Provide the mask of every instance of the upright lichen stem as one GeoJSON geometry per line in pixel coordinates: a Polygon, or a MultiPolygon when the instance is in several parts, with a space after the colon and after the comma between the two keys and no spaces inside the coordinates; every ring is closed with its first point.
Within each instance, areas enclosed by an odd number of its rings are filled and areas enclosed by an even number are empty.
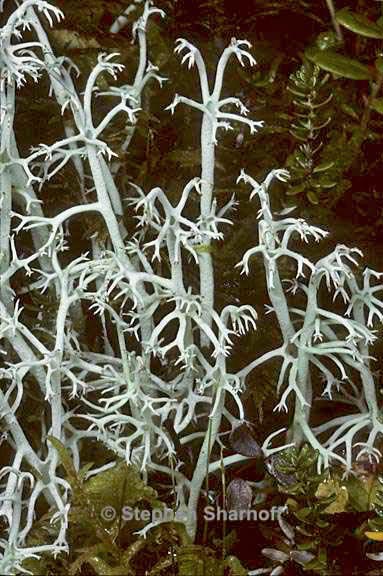
{"type": "MultiPolygon", "coordinates": [[[[213,136],[213,127],[210,115],[204,112],[202,121],[201,132],[201,191],[200,210],[202,218],[207,219],[211,211],[214,185],[215,147],[213,136]]],[[[209,326],[211,323],[210,312],[214,307],[214,271],[212,254],[208,251],[211,244],[211,240],[208,236],[205,241],[206,250],[198,254],[199,266],[200,288],[200,292],[204,306],[202,318],[209,326]]],[[[208,346],[208,340],[205,334],[201,334],[201,346],[208,346]]]]}
{"type": "Polygon", "coordinates": [[[216,441],[220,427],[222,418],[222,414],[225,402],[225,391],[222,391],[218,406],[214,415],[210,417],[209,425],[204,438],[194,470],[190,486],[190,490],[187,509],[187,516],[185,524],[186,529],[191,541],[195,541],[197,526],[197,508],[202,486],[206,477],[211,451],[216,441]]]}

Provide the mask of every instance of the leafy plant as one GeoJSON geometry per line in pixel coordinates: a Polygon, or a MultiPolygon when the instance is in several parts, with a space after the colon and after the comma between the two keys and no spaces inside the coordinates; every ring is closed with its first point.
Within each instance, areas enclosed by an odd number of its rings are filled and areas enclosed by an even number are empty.
{"type": "MultiPolygon", "coordinates": [[[[155,491],[144,485],[138,471],[124,461],[86,480],[93,464],[87,465],[77,472],[68,450],[57,438],[49,437],[50,441],[57,451],[67,476],[71,489],[70,511],[68,516],[69,542],[81,541],[81,547],[71,547],[70,559],[62,561],[62,572],[76,575],[85,563],[89,564],[96,574],[135,574],[131,562],[148,544],[144,538],[129,538],[134,541],[124,545],[122,520],[124,506],[138,506],[142,501],[153,508],[163,508],[164,504],[157,500],[155,491]]],[[[50,511],[31,532],[28,538],[29,545],[33,547],[41,545],[44,541],[44,531],[55,525],[55,515],[50,511]]],[[[38,560],[26,560],[22,567],[38,574],[46,573],[50,563],[49,556],[38,560]]]]}
{"type": "Polygon", "coordinates": [[[286,166],[290,170],[291,178],[286,194],[292,196],[304,192],[311,204],[318,204],[321,191],[333,188],[336,184],[331,177],[331,169],[334,165],[335,161],[320,162],[320,151],[323,146],[321,134],[331,121],[331,117],[328,111],[328,106],[334,95],[325,88],[330,75],[323,75],[319,67],[306,59],[300,68],[290,76],[290,83],[287,88],[293,95],[293,103],[296,110],[294,114],[296,118],[295,122],[292,126],[290,132],[299,143],[296,149],[287,159],[286,166]]]}

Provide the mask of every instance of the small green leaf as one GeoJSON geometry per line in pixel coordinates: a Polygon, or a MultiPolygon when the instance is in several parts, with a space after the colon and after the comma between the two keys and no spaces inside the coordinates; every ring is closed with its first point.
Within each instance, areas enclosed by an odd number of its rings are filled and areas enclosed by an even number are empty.
{"type": "Polygon", "coordinates": [[[311,204],[317,205],[318,203],[319,205],[319,200],[317,195],[314,190],[309,190],[306,195],[311,204]]]}
{"type": "Polygon", "coordinates": [[[305,188],[305,183],[300,183],[302,184],[297,184],[299,185],[289,187],[286,192],[286,195],[291,196],[297,195],[303,192],[305,188]]]}
{"type": "Polygon", "coordinates": [[[316,522],[316,526],[320,528],[325,528],[330,524],[327,521],[322,518],[317,518],[316,522]]]}
{"type": "Polygon", "coordinates": [[[230,574],[237,576],[247,576],[248,572],[248,570],[243,567],[240,561],[237,557],[233,556],[229,556],[225,558],[225,566],[230,569],[230,574]]]}
{"type": "Polygon", "coordinates": [[[330,178],[325,174],[320,174],[320,175],[316,184],[315,185],[313,184],[314,187],[319,188],[332,188],[337,185],[337,182],[330,178]]]}
{"type": "MultiPolygon", "coordinates": [[[[305,564],[304,569],[306,571],[312,571],[312,573],[323,574],[324,574],[327,569],[328,565],[326,556],[321,555],[321,551],[319,556],[313,560],[305,564]]],[[[325,550],[323,554],[326,554],[325,550]]]]}
{"type": "Polygon", "coordinates": [[[345,511],[349,499],[349,495],[347,489],[344,485],[339,483],[338,479],[326,479],[320,483],[315,494],[316,497],[320,499],[326,499],[331,498],[332,500],[326,507],[323,512],[329,514],[333,514],[343,512],[345,511]]]}
{"type": "Polygon", "coordinates": [[[293,513],[300,521],[305,521],[312,511],[312,509],[308,507],[304,507],[293,513]]]}
{"type": "Polygon", "coordinates": [[[313,173],[317,173],[326,171],[334,166],[335,162],[331,161],[327,161],[317,165],[313,170],[313,173]]]}
{"type": "Polygon", "coordinates": [[[369,494],[363,482],[358,478],[351,476],[347,479],[346,484],[350,499],[350,505],[352,509],[358,512],[364,512],[370,509],[369,500],[369,494]]]}
{"type": "Polygon", "coordinates": [[[371,101],[370,104],[370,108],[381,114],[383,114],[383,97],[379,97],[381,98],[376,98],[371,101]]]}
{"type": "Polygon", "coordinates": [[[369,67],[355,60],[336,53],[330,50],[324,51],[313,48],[309,48],[305,52],[306,57],[323,69],[338,75],[339,76],[355,80],[363,80],[370,79],[372,76],[369,67]]]}
{"type": "Polygon", "coordinates": [[[81,481],[79,477],[78,473],[75,468],[70,454],[68,450],[64,445],[58,438],[51,436],[47,436],[48,441],[51,443],[58,453],[61,462],[67,474],[69,480],[72,484],[72,486],[81,486],[81,481]]]}
{"type": "Polygon", "coordinates": [[[328,31],[320,34],[317,38],[315,42],[315,45],[321,50],[325,50],[338,47],[341,43],[338,38],[334,31],[328,31]]]}
{"type": "Polygon", "coordinates": [[[123,460],[111,468],[93,476],[85,483],[84,488],[87,495],[91,497],[98,507],[112,506],[117,509],[122,501],[124,505],[134,504],[142,500],[146,500],[154,507],[162,507],[162,503],[157,500],[157,494],[153,488],[146,486],[141,478],[138,470],[133,466],[128,464],[123,460]]]}
{"type": "Polygon", "coordinates": [[[298,456],[297,461],[297,467],[302,466],[306,468],[306,467],[311,466],[314,460],[312,459],[311,448],[306,443],[302,448],[298,456]]]}
{"type": "Polygon", "coordinates": [[[371,38],[382,39],[383,37],[383,28],[363,15],[351,11],[347,8],[345,8],[336,13],[335,17],[338,23],[345,27],[347,29],[359,35],[371,38]]]}

